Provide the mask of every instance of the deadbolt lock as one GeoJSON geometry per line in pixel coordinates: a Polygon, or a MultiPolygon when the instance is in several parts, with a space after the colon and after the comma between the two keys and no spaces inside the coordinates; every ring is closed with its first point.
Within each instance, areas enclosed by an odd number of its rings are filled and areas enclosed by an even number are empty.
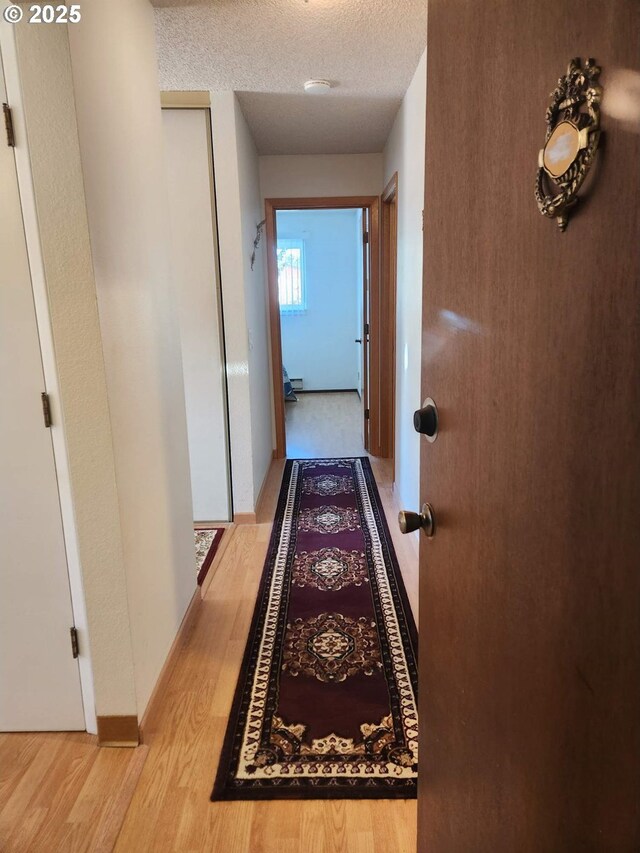
{"type": "Polygon", "coordinates": [[[401,533],[406,534],[421,529],[428,538],[432,538],[435,533],[436,522],[433,508],[429,503],[425,503],[422,508],[422,512],[418,513],[409,511],[401,511],[398,517],[398,521],[401,533]]]}
{"type": "Polygon", "coordinates": [[[414,412],[413,420],[414,428],[417,432],[423,435],[431,443],[435,441],[438,433],[438,413],[436,405],[432,398],[428,397],[424,402],[422,408],[414,412]]]}

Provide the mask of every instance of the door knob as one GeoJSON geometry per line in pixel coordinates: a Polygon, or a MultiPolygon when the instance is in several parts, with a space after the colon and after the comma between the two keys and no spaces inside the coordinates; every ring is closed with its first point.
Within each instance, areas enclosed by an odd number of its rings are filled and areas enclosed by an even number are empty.
{"type": "Polygon", "coordinates": [[[401,511],[398,517],[398,521],[401,533],[406,534],[421,529],[429,539],[435,534],[436,520],[433,508],[429,503],[425,503],[422,508],[422,512],[418,513],[409,511],[401,511]]]}
{"type": "Polygon", "coordinates": [[[355,339],[354,343],[355,342],[358,343],[362,343],[362,339],[355,339]]]}
{"type": "Polygon", "coordinates": [[[438,412],[435,403],[431,398],[427,398],[420,409],[414,412],[413,419],[414,428],[417,432],[423,434],[431,442],[435,441],[438,431],[438,412]]]}

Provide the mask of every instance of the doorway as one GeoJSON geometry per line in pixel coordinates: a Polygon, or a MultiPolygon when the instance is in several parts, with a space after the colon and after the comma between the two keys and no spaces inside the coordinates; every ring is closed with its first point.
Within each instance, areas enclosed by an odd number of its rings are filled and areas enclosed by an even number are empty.
{"type": "Polygon", "coordinates": [[[292,457],[308,457],[364,454],[362,387],[362,325],[364,292],[363,283],[362,208],[276,211],[277,237],[278,293],[281,329],[287,456],[292,457]]]}
{"type": "MultiPolygon", "coordinates": [[[[303,395],[305,377],[295,376],[295,364],[288,365],[285,359],[291,351],[288,340],[283,348],[283,328],[285,336],[292,317],[281,311],[281,292],[288,286],[279,269],[279,240],[281,266],[288,250],[295,249],[285,214],[296,212],[353,212],[352,221],[353,230],[361,234],[359,241],[362,255],[357,264],[362,283],[362,295],[355,304],[354,332],[350,336],[349,344],[352,348],[351,362],[356,363],[355,386],[351,392],[357,405],[360,430],[360,454],[367,452],[374,456],[390,456],[390,442],[388,430],[382,423],[388,423],[392,415],[382,408],[392,405],[391,395],[382,387],[395,372],[394,366],[383,362],[391,357],[394,348],[382,346],[382,333],[391,326],[381,318],[389,299],[382,294],[380,270],[380,200],[378,196],[360,197],[266,199],[266,223],[269,300],[276,437],[275,458],[284,458],[287,454],[287,421],[283,369],[287,370],[290,380],[302,380],[303,395]]],[[[350,449],[346,442],[337,448],[343,456],[350,449]]],[[[327,328],[325,338],[330,341],[335,319],[331,328],[327,328]]],[[[307,355],[313,357],[313,347],[306,342],[307,355]]],[[[328,388],[329,393],[343,393],[343,388],[328,388]]],[[[292,254],[304,256],[304,248],[292,254]]],[[[296,384],[300,387],[300,383],[292,382],[294,393],[296,384]]],[[[286,304],[287,293],[283,297],[286,304]]]]}

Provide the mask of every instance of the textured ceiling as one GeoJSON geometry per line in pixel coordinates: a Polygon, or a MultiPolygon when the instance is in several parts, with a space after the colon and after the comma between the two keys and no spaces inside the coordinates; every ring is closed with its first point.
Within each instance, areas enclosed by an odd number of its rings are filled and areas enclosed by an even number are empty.
{"type": "Polygon", "coordinates": [[[308,153],[365,153],[382,151],[396,112],[426,44],[426,0],[263,0],[151,0],[155,6],[161,87],[165,90],[235,90],[261,154],[308,153]],[[325,78],[333,83],[332,91],[322,96],[304,95],[302,85],[308,78],[325,78]]]}

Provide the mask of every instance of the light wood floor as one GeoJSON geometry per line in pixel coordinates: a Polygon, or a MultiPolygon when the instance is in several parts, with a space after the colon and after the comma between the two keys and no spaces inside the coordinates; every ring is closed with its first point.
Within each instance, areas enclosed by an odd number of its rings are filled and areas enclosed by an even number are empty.
{"type": "MultiPolygon", "coordinates": [[[[202,853],[413,853],[416,846],[416,801],[290,801],[211,803],[209,799],[268,543],[284,463],[273,463],[257,524],[236,526],[203,601],[198,601],[183,632],[173,668],[166,674],[144,729],[145,746],[134,750],[96,748],[88,735],[0,735],[0,850],[35,853],[61,851],[90,851],[202,853]]],[[[413,542],[400,536],[393,518],[397,512],[385,463],[372,460],[412,607],[417,607],[417,557],[413,542]]]]}
{"type": "Polygon", "coordinates": [[[0,850],[4,853],[85,853],[110,853],[113,849],[142,768],[149,751],[147,746],[131,749],[99,749],[96,738],[85,733],[28,733],[24,734],[0,734],[0,850]]]}
{"type": "Polygon", "coordinates": [[[346,392],[316,393],[299,393],[297,402],[287,402],[285,409],[286,444],[288,458],[318,458],[336,456],[360,456],[367,455],[363,446],[363,424],[362,403],[356,391],[346,392]]]}

